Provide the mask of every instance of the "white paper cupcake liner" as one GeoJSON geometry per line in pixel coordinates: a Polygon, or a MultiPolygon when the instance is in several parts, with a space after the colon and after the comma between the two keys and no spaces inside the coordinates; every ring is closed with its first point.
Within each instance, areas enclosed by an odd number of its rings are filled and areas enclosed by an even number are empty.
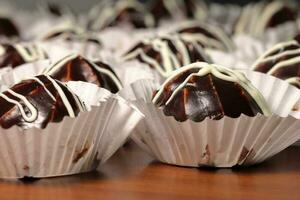
{"type": "Polygon", "coordinates": [[[268,77],[264,78],[265,74],[247,72],[248,77],[254,83],[267,99],[267,101],[270,105],[274,114],[268,117],[260,115],[253,117],[242,115],[238,118],[233,118],[225,117],[220,120],[215,120],[207,119],[197,123],[190,120],[183,122],[178,122],[172,117],[165,116],[162,110],[153,105],[151,102],[153,91],[158,88],[158,85],[149,80],[138,81],[119,93],[119,94],[133,102],[145,116],[144,122],[140,123],[132,135],[132,139],[144,149],[149,152],[156,158],[162,162],[175,165],[195,167],[202,166],[225,167],[230,167],[238,165],[250,165],[262,162],[276,154],[295,142],[300,138],[300,125],[299,120],[292,114],[290,108],[300,99],[300,91],[285,82],[277,79],[274,82],[268,81],[274,77],[268,77]],[[263,91],[271,91],[266,94],[263,91]],[[298,94],[289,94],[294,92],[298,94]],[[267,86],[269,90],[265,89],[267,86]]]}
{"type": "Polygon", "coordinates": [[[32,63],[28,63],[21,65],[14,69],[9,69],[5,72],[1,74],[0,75],[0,84],[2,85],[11,86],[23,80],[40,74],[44,69],[50,65],[50,60],[40,60],[42,61],[37,61],[32,63]]]}
{"type": "MultiPolygon", "coordinates": [[[[104,162],[124,143],[132,130],[141,119],[143,115],[124,100],[119,97],[110,94],[103,89],[98,88],[97,95],[93,94],[89,94],[92,97],[102,97],[100,104],[97,99],[93,99],[94,105],[89,105],[91,111],[80,113],[79,117],[73,118],[65,117],[62,122],[56,123],[51,123],[44,129],[34,129],[23,130],[15,126],[11,128],[7,129],[0,128],[0,158],[1,162],[0,167],[0,178],[11,178],[34,177],[40,178],[76,174],[90,171],[96,169],[98,165],[104,162]],[[106,96],[107,100],[103,100],[103,96],[106,96]]],[[[72,86],[81,90],[74,90],[79,96],[88,94],[85,90],[96,91],[95,85],[84,83],[79,82],[79,86],[72,86]]]]}
{"type": "Polygon", "coordinates": [[[124,86],[129,85],[134,82],[139,80],[146,79],[150,79],[156,82],[162,82],[163,78],[161,77],[157,71],[151,68],[147,65],[138,61],[125,61],[127,62],[117,63],[111,65],[124,86]]]}

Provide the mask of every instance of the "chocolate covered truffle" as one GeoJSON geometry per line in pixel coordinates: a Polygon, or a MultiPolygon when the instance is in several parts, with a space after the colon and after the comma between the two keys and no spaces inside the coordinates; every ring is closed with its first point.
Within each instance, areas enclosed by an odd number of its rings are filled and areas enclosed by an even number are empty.
{"type": "Polygon", "coordinates": [[[160,37],[146,39],[140,42],[130,50],[124,55],[124,60],[132,60],[136,59],[143,63],[147,64],[152,68],[156,70],[160,75],[164,77],[168,77],[172,72],[172,71],[181,67],[197,61],[201,61],[210,62],[210,58],[204,51],[201,45],[198,44],[197,41],[187,41],[177,35],[168,35],[160,37]]]}
{"type": "Polygon", "coordinates": [[[207,118],[218,120],[226,116],[236,118],[243,114],[249,116],[254,116],[260,113],[266,115],[270,114],[269,108],[264,98],[243,74],[224,67],[201,62],[198,62],[181,68],[175,71],[163,84],[159,90],[155,92],[152,102],[159,107],[163,109],[164,114],[168,116],[172,116],[178,121],[184,121],[188,119],[197,122],[199,122],[207,118]]]}
{"type": "Polygon", "coordinates": [[[272,28],[287,22],[296,21],[298,14],[296,7],[299,5],[291,1],[279,1],[273,0],[275,1],[267,1],[248,5],[244,7],[241,13],[239,18],[236,23],[235,29],[234,33],[248,33],[259,36],[265,32],[268,28],[272,28]]]}
{"type": "Polygon", "coordinates": [[[86,110],[83,104],[75,94],[70,91],[67,87],[60,82],[55,80],[49,76],[41,75],[27,80],[25,80],[13,86],[9,89],[0,94],[0,124],[2,128],[9,128],[16,125],[24,129],[33,128],[44,128],[51,122],[61,122],[65,116],[73,117],[77,116],[80,111],[86,110]]]}
{"type": "Polygon", "coordinates": [[[0,47],[0,68],[9,67],[10,67],[14,68],[18,66],[26,63],[30,63],[35,61],[47,59],[48,57],[45,51],[39,46],[35,44],[30,43],[28,44],[1,44],[0,47]]]}
{"type": "Polygon", "coordinates": [[[196,22],[188,22],[186,23],[181,25],[175,32],[179,33],[182,38],[187,41],[195,41],[201,45],[202,47],[224,51],[230,51],[234,49],[234,45],[233,43],[227,34],[221,29],[215,26],[211,26],[207,24],[203,24],[196,22]]]}
{"type": "Polygon", "coordinates": [[[156,26],[155,20],[151,13],[149,13],[144,5],[136,0],[113,0],[111,1],[106,1],[101,3],[91,11],[88,24],[88,29],[92,30],[97,31],[101,30],[107,27],[121,25],[128,25],[132,26],[136,28],[147,28],[156,26]]]}
{"type": "Polygon", "coordinates": [[[163,19],[166,18],[188,18],[193,19],[202,20],[206,17],[207,13],[207,7],[204,1],[198,0],[154,0],[150,6],[151,8],[150,7],[151,12],[157,20],[163,19]]]}
{"type": "Polygon", "coordinates": [[[300,44],[296,41],[289,41],[287,42],[279,43],[273,47],[265,53],[253,64],[252,69],[256,71],[262,72],[276,77],[285,80],[299,88],[300,88],[300,84],[299,80],[300,74],[300,44]]]}
{"type": "Polygon", "coordinates": [[[4,17],[0,17],[0,37],[4,37],[11,38],[20,36],[19,30],[18,29],[16,25],[11,19],[4,17]]]}
{"type": "Polygon", "coordinates": [[[73,11],[69,6],[65,5],[47,1],[45,2],[41,1],[43,2],[39,2],[39,8],[42,14],[48,14],[50,16],[59,18],[62,17],[66,16],[68,17],[72,17],[74,16],[74,12],[73,11]]]}
{"type": "Polygon", "coordinates": [[[46,74],[56,79],[63,82],[74,81],[80,81],[92,83],[104,88],[112,92],[113,93],[117,93],[122,87],[121,83],[116,75],[112,69],[107,65],[101,62],[94,63],[83,57],[76,54],[72,54],[63,58],[49,67],[44,70],[42,74],[46,74]]]}

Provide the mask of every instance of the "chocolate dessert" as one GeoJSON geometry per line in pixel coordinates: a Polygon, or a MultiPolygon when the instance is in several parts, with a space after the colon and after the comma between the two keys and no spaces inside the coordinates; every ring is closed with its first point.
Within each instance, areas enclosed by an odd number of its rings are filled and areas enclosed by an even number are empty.
{"type": "Polygon", "coordinates": [[[189,22],[182,24],[175,32],[179,33],[181,37],[188,41],[196,41],[204,48],[209,48],[224,51],[231,51],[234,49],[234,45],[232,41],[229,37],[223,30],[218,28],[218,27],[200,23],[196,22],[189,22]]]}
{"type": "Polygon", "coordinates": [[[66,86],[59,82],[48,76],[41,75],[27,80],[25,80],[17,84],[0,94],[0,123],[1,127],[6,129],[16,125],[24,129],[33,128],[44,128],[51,122],[61,122],[65,116],[73,117],[77,116],[79,112],[85,110],[84,106],[76,95],[71,92],[66,86]]]}
{"type": "Polygon", "coordinates": [[[23,64],[33,62],[35,61],[47,59],[48,57],[45,51],[39,46],[35,44],[31,43],[27,44],[1,44],[0,47],[0,68],[9,67],[15,68],[16,67],[23,64]]]}
{"type": "Polygon", "coordinates": [[[300,84],[299,80],[300,74],[300,44],[296,41],[289,41],[287,42],[279,43],[265,53],[253,64],[252,68],[253,70],[268,74],[287,81],[296,87],[300,88],[300,84]]]}
{"type": "Polygon", "coordinates": [[[118,78],[112,69],[107,65],[101,62],[94,63],[90,61],[83,57],[76,54],[70,54],[52,65],[44,70],[43,73],[49,75],[54,78],[58,80],[63,82],[74,81],[80,81],[92,83],[104,88],[112,92],[113,93],[117,93],[122,87],[122,85],[118,78]]]}
{"type": "Polygon", "coordinates": [[[172,71],[181,67],[197,61],[201,61],[210,62],[210,58],[204,51],[201,45],[199,45],[197,41],[192,40],[188,41],[185,40],[179,36],[175,35],[165,35],[167,36],[158,37],[144,40],[140,42],[130,50],[124,55],[124,60],[132,60],[136,59],[142,62],[148,64],[152,68],[156,70],[160,75],[164,77],[168,77],[172,72],[172,71]]]}
{"type": "Polygon", "coordinates": [[[284,1],[265,1],[257,3],[251,4],[244,7],[238,19],[234,28],[234,33],[247,33],[258,36],[261,36],[267,29],[276,27],[285,23],[293,21],[296,21],[298,15],[298,11],[294,8],[299,5],[291,1],[284,2],[284,1]]]}
{"type": "Polygon", "coordinates": [[[4,17],[0,17],[0,37],[3,36],[9,38],[15,37],[19,37],[20,35],[20,33],[16,25],[11,19],[4,17]]]}
{"type": "Polygon", "coordinates": [[[151,5],[150,8],[151,12],[157,21],[162,19],[169,18],[179,18],[177,17],[185,18],[201,20],[204,19],[207,14],[207,7],[204,1],[196,0],[171,0],[173,1],[167,0],[154,0],[151,5]]]}
{"type": "Polygon", "coordinates": [[[172,116],[178,121],[184,121],[188,119],[196,122],[200,122],[207,118],[218,120],[226,116],[236,118],[243,114],[249,116],[254,116],[260,113],[268,116],[270,112],[264,97],[259,92],[244,75],[236,71],[220,66],[201,62],[197,62],[178,69],[165,81],[159,90],[155,92],[152,102],[159,107],[163,109],[165,115],[172,116]]]}
{"type": "Polygon", "coordinates": [[[135,28],[145,28],[154,27],[156,24],[154,18],[151,13],[149,13],[144,5],[140,3],[136,0],[118,0],[116,1],[109,1],[103,2],[93,9],[90,15],[88,23],[88,29],[92,30],[97,31],[101,30],[107,27],[122,25],[129,25],[135,28]]]}

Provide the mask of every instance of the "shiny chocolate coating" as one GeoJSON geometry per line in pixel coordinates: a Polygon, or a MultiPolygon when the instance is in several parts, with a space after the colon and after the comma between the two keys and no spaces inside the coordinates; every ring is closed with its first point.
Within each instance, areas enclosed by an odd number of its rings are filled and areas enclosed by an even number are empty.
{"type": "Polygon", "coordinates": [[[8,18],[4,17],[0,17],[0,36],[4,36],[9,38],[12,37],[16,37],[20,36],[19,30],[18,29],[16,25],[8,18]]]}
{"type": "MultiPolygon", "coordinates": [[[[198,10],[196,9],[201,5],[202,7],[204,3],[199,0],[172,0],[172,3],[168,3],[169,0],[154,0],[152,3],[150,7],[151,12],[157,21],[166,18],[171,18],[177,15],[191,19],[196,18],[198,10]],[[201,4],[198,3],[202,2],[201,3],[201,4]]],[[[201,12],[204,11],[201,8],[201,12]]]]}
{"type": "Polygon", "coordinates": [[[135,28],[147,28],[156,26],[155,20],[151,13],[147,10],[146,6],[137,0],[113,0],[111,1],[107,1],[101,3],[93,9],[89,17],[87,28],[90,30],[98,31],[108,27],[123,25],[129,25],[135,28]]]}
{"type": "Polygon", "coordinates": [[[50,32],[43,37],[43,40],[48,41],[50,41],[56,39],[63,39],[64,41],[71,42],[84,42],[82,43],[88,42],[92,43],[100,47],[102,46],[102,43],[98,37],[94,37],[94,36],[87,33],[80,33],[74,29],[70,28],[65,28],[67,29],[59,30],[55,30],[50,32]]]}
{"type": "Polygon", "coordinates": [[[2,46],[5,50],[4,54],[0,55],[0,68],[7,67],[7,66],[11,66],[13,68],[22,64],[26,63],[25,61],[19,53],[12,45],[8,44],[3,44],[2,46]]]}
{"type": "Polygon", "coordinates": [[[300,66],[300,44],[296,41],[289,41],[287,42],[279,43],[270,49],[253,64],[253,70],[268,74],[287,81],[299,88],[300,66]]]}
{"type": "Polygon", "coordinates": [[[71,55],[64,58],[48,68],[42,73],[49,75],[54,78],[58,80],[63,82],[74,81],[80,81],[92,83],[104,88],[112,92],[112,93],[116,93],[121,89],[121,84],[114,71],[107,65],[101,62],[94,63],[78,55],[71,55]]]}
{"type": "Polygon", "coordinates": [[[262,111],[256,102],[252,97],[242,86],[235,82],[227,81],[217,77],[210,73],[203,76],[195,75],[200,69],[190,69],[177,74],[166,82],[161,89],[161,94],[155,93],[154,96],[159,95],[154,104],[162,108],[165,115],[168,116],[172,116],[178,121],[185,121],[189,119],[196,122],[200,122],[207,118],[218,120],[226,116],[236,118],[243,114],[250,116],[254,116],[258,113],[262,113],[262,111]]]}
{"type": "Polygon", "coordinates": [[[175,32],[181,35],[182,38],[185,38],[185,40],[193,40],[195,41],[204,48],[216,49],[218,50],[225,51],[229,51],[233,50],[235,45],[228,35],[221,29],[215,26],[211,26],[206,24],[195,22],[197,21],[190,21],[192,22],[187,22],[182,24],[175,32]]]}
{"type": "Polygon", "coordinates": [[[40,60],[47,59],[48,57],[45,51],[40,47],[33,44],[25,45],[14,44],[16,45],[8,44],[0,44],[1,51],[0,52],[0,68],[9,67],[15,68],[16,67],[23,64],[40,60]]]}
{"type": "Polygon", "coordinates": [[[273,14],[273,15],[269,20],[267,24],[267,28],[272,28],[290,21],[296,21],[298,13],[297,13],[296,9],[293,9],[287,6],[288,7],[282,7],[280,10],[273,14]]]}
{"type": "Polygon", "coordinates": [[[234,26],[234,31],[232,32],[239,33],[244,33],[253,35],[258,36],[262,36],[267,29],[277,27],[285,23],[290,22],[296,22],[298,17],[299,12],[296,8],[300,6],[296,2],[292,1],[283,1],[272,0],[268,1],[263,1],[255,3],[249,4],[243,7],[242,11],[234,26]]]}
{"type": "Polygon", "coordinates": [[[168,77],[172,71],[183,66],[194,62],[201,61],[210,62],[210,58],[204,51],[200,45],[196,42],[186,41],[179,37],[170,35],[170,36],[159,37],[139,42],[139,43],[127,52],[124,56],[124,60],[134,60],[136,59],[143,63],[148,64],[151,68],[156,69],[164,77],[168,77]]]}
{"type": "Polygon", "coordinates": [[[77,96],[71,92],[68,88],[58,81],[44,75],[40,75],[31,79],[25,80],[11,87],[11,88],[0,94],[0,123],[1,127],[6,129],[16,125],[24,129],[35,128],[45,128],[51,122],[61,122],[65,116],[69,116],[73,117],[77,116],[80,111],[85,110],[84,105],[79,100],[77,96]]]}

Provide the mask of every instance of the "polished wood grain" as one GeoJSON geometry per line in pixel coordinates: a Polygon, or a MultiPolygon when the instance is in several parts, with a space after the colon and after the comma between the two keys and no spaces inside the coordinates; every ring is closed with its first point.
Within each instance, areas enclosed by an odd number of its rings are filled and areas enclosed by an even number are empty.
{"type": "Polygon", "coordinates": [[[280,200],[284,199],[293,200],[300,200],[300,147],[293,147],[286,150],[269,161],[257,166],[248,168],[224,169],[218,170],[206,168],[207,169],[184,168],[161,164],[154,161],[151,157],[144,153],[132,144],[122,149],[111,159],[96,172],[82,175],[59,178],[43,179],[31,182],[11,181],[0,181],[0,188],[1,200],[33,200],[37,199],[56,200],[92,200],[99,199],[108,200],[112,199],[133,200],[152,200],[163,199],[180,200],[184,199],[223,200],[233,200],[237,199],[246,200],[254,200],[265,199],[280,200]]]}

